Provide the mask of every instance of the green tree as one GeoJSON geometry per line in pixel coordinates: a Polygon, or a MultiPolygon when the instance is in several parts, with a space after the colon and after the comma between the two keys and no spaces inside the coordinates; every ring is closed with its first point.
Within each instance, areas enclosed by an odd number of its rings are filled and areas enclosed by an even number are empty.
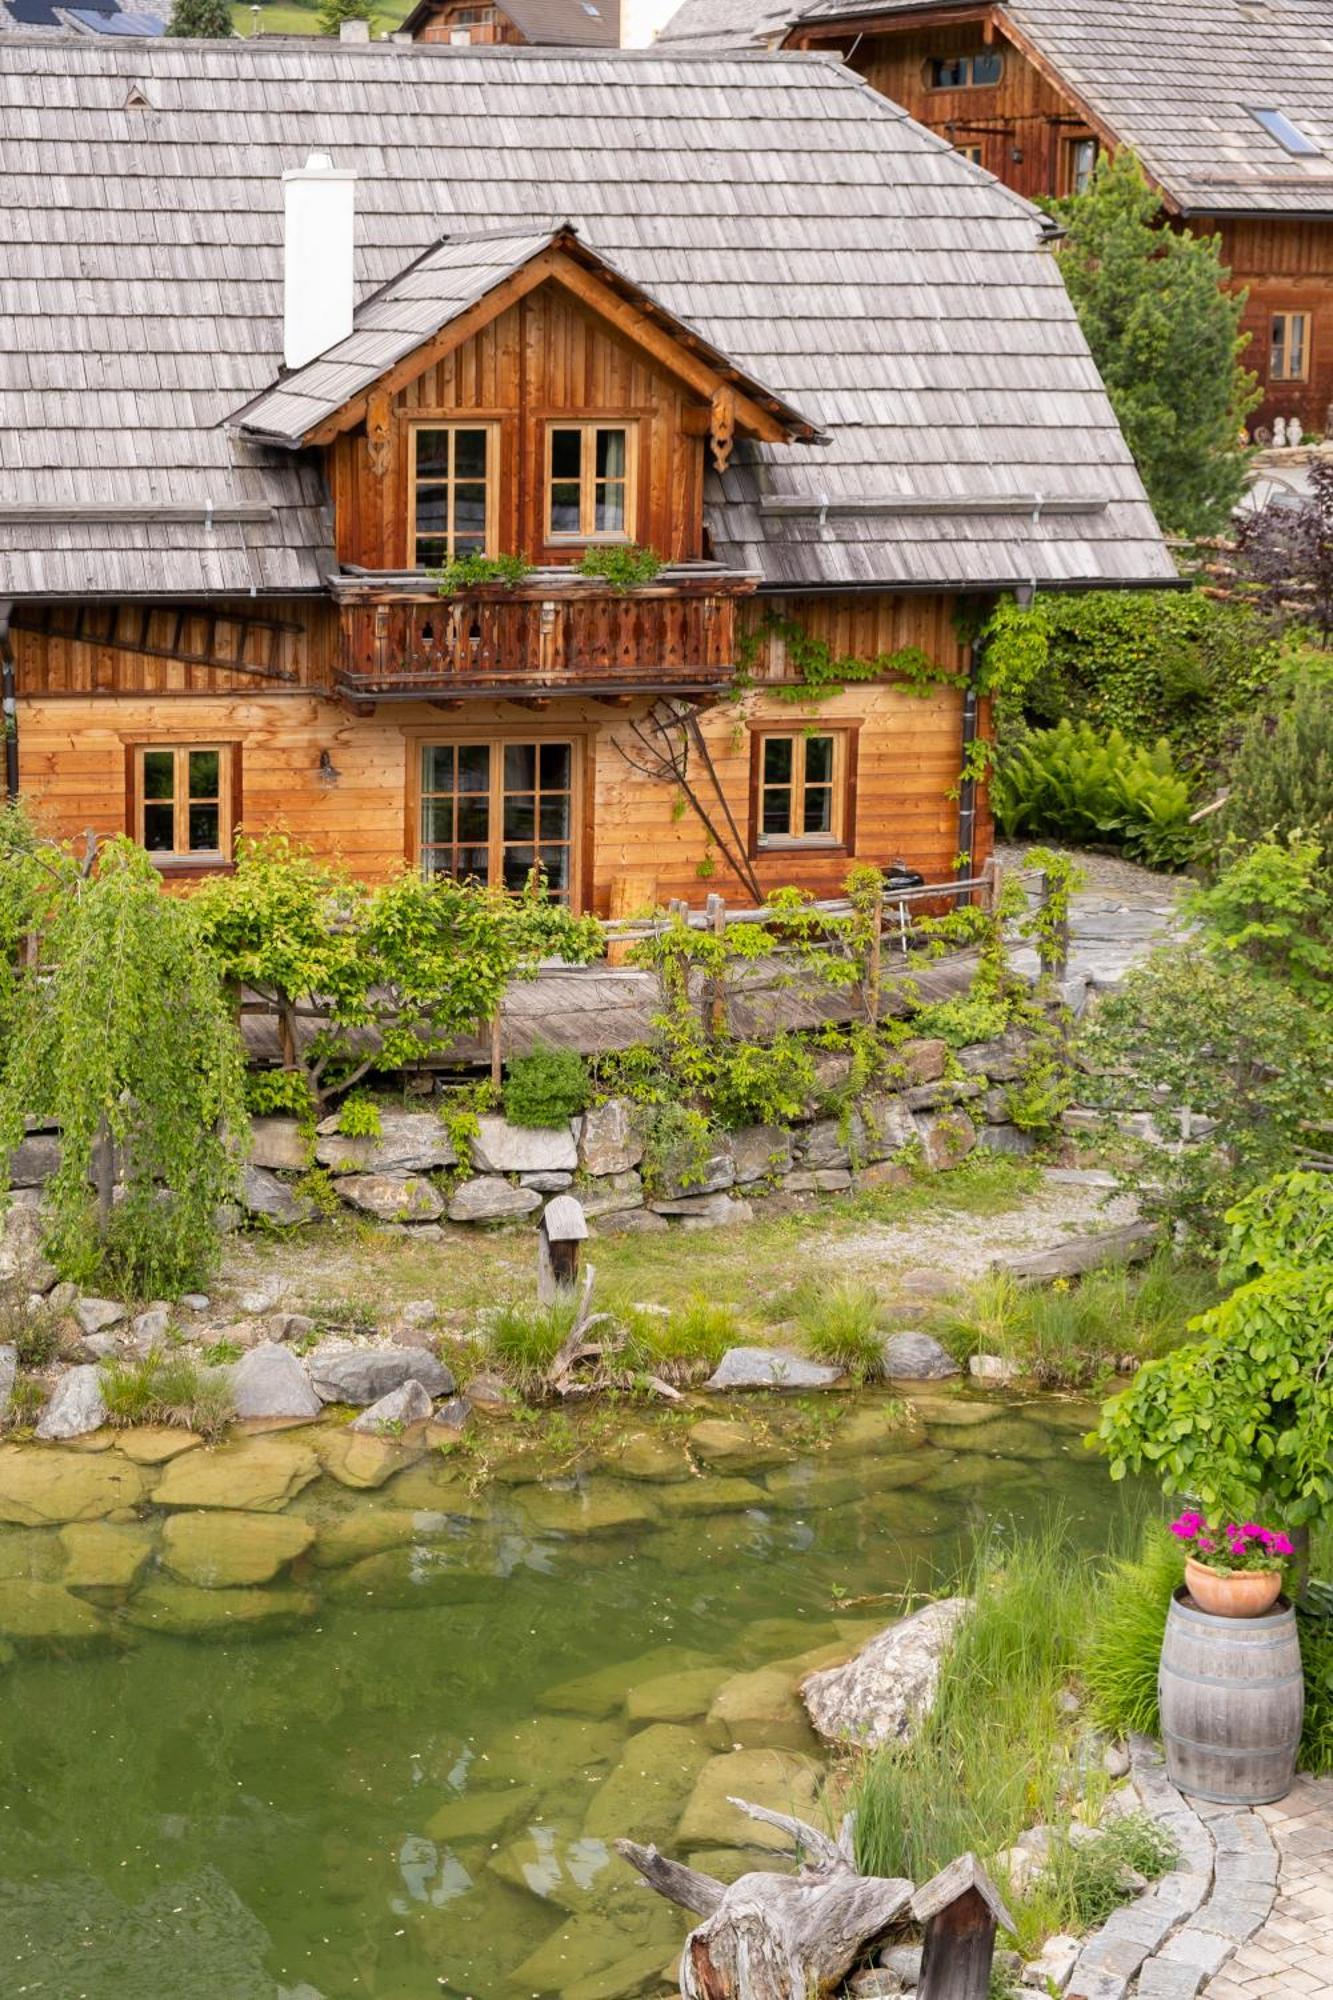
{"type": "MultiPolygon", "coordinates": [[[[242,1107],[240,1042],[216,972],[187,903],[164,893],[159,875],[142,850],[120,836],[78,866],[57,847],[42,849],[42,895],[27,909],[27,943],[9,993],[6,1058],[0,1078],[0,1198],[29,1113],[52,1120],[61,1131],[61,1162],[47,1189],[48,1247],[61,1273],[77,1283],[103,1280],[138,1297],[174,1293],[206,1278],[218,1250],[217,1210],[235,1191],[242,1107]]],[[[22,900],[31,877],[21,852],[17,861],[0,855],[0,908],[8,907],[11,881],[22,900]]]]}
{"type": "Polygon", "coordinates": [[[1111,402],[1163,529],[1175,534],[1204,534],[1223,528],[1244,487],[1245,455],[1239,440],[1244,421],[1259,399],[1255,380],[1239,360],[1248,337],[1239,332],[1245,294],[1228,291],[1216,239],[1160,227],[1160,204],[1132,153],[1101,161],[1087,192],[1052,205],[1066,232],[1060,255],[1061,270],[1111,402]]]}
{"type": "Polygon", "coordinates": [[[376,9],[370,4],[370,0],[321,0],[317,15],[321,35],[337,37],[344,21],[365,20],[373,33],[377,15],[376,9]]]}
{"type": "Polygon", "coordinates": [[[168,35],[181,38],[199,38],[216,39],[233,37],[235,31],[232,20],[229,0],[175,0],[167,29],[168,35]]]}
{"type": "Polygon", "coordinates": [[[1288,694],[1256,712],[1248,722],[1226,775],[1230,795],[1216,822],[1222,840],[1246,843],[1297,836],[1317,842],[1323,851],[1318,868],[1333,889],[1333,681],[1310,665],[1295,673],[1288,694]]]}

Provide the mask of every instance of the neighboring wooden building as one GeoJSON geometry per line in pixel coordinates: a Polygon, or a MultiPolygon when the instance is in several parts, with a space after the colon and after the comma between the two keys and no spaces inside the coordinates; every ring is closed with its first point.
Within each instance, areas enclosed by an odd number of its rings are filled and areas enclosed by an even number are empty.
{"type": "Polygon", "coordinates": [[[620,40],[620,0],[502,0],[420,0],[402,22],[402,32],[418,42],[443,42],[455,46],[538,46],[547,45],[617,47],[620,40]]]}
{"type": "Polygon", "coordinates": [[[835,892],[853,861],[904,861],[934,880],[987,853],[989,822],[962,775],[966,740],[981,726],[959,619],[1011,591],[1164,583],[1173,570],[1032,212],[826,60],[317,43],[60,43],[0,41],[10,267],[0,419],[0,654],[16,723],[9,777],[62,834],[129,829],[174,880],[229,867],[238,831],[282,827],[374,880],[406,864],[517,885],[538,862],[557,895],[605,914],[716,889],[737,900],[788,882],[835,892]],[[822,701],[794,687],[792,630],[863,662],[912,646],[938,669],[924,690],[884,666],[822,701]],[[430,572],[449,557],[522,552],[537,566],[519,586],[441,598],[430,572]],[[587,549],[649,544],[667,564],[651,585],[622,594],[575,569],[587,549]]]}
{"type": "Polygon", "coordinates": [[[682,50],[747,42],[836,51],[878,90],[1017,192],[1032,197],[1067,196],[1087,183],[1100,150],[1133,149],[1159,192],[1168,223],[1219,236],[1222,260],[1248,296],[1243,325],[1251,340],[1245,358],[1265,391],[1250,426],[1266,441],[1277,418],[1322,435],[1333,431],[1333,76],[1327,20],[1302,0],[1072,0],[933,1],[823,0],[779,14],[768,0],[688,0],[662,37],[682,50]]]}

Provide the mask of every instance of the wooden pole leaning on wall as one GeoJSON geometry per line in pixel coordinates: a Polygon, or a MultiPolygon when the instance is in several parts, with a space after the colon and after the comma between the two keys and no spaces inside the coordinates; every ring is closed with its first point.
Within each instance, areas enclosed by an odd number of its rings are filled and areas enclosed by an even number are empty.
{"type": "MultiPolygon", "coordinates": [[[[725,1035],[728,1023],[728,1009],[725,966],[711,978],[708,1005],[708,1030],[715,1039],[725,1035]]],[[[725,942],[727,923],[725,899],[718,893],[710,893],[706,899],[705,911],[710,931],[715,939],[725,942]]]]}
{"type": "Polygon", "coordinates": [[[498,1005],[490,1023],[490,1068],[491,1082],[496,1089],[500,1088],[502,1081],[502,1009],[498,1005]]]}

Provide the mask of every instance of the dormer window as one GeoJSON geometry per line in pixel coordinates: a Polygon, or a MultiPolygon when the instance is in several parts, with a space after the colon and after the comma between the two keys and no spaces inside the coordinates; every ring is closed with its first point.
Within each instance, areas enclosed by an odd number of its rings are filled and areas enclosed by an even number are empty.
{"type": "Polygon", "coordinates": [[[553,422],[548,426],[546,470],[546,533],[551,542],[623,541],[632,539],[636,508],[637,458],[637,425],[553,422]]]}
{"type": "Polygon", "coordinates": [[[998,50],[982,50],[976,52],[948,57],[928,58],[925,65],[925,79],[929,88],[940,90],[993,86],[1001,81],[1004,69],[1004,57],[998,50]]]}
{"type": "Polygon", "coordinates": [[[1324,150],[1278,109],[1248,107],[1250,116],[1291,155],[1298,157],[1318,157],[1324,150]]]}
{"type": "Polygon", "coordinates": [[[409,568],[439,567],[457,556],[487,553],[494,543],[493,522],[498,451],[497,426],[469,424],[448,425],[416,424],[410,428],[410,467],[409,568]]]}

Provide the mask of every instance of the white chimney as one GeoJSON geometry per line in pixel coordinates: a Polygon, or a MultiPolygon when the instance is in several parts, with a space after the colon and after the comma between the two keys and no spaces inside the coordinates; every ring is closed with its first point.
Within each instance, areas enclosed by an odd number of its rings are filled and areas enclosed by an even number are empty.
{"type": "Polygon", "coordinates": [[[371,25],[369,18],[344,19],[339,25],[339,40],[344,43],[368,43],[370,39],[371,25]]]}
{"type": "Polygon", "coordinates": [[[312,151],[303,167],[284,173],[284,360],[287,367],[296,369],[350,335],[353,326],[354,170],[335,168],[330,155],[312,151]]]}

